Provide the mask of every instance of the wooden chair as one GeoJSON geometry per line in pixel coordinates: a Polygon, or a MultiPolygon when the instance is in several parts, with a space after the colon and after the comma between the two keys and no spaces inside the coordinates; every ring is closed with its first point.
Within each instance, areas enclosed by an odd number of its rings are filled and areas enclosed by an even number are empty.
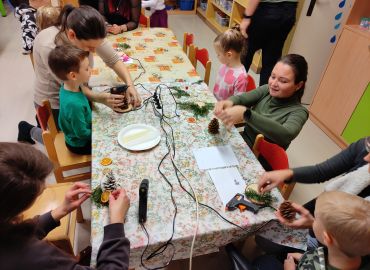
{"type": "Polygon", "coordinates": [[[183,51],[186,53],[184,54],[188,54],[188,47],[193,44],[194,44],[194,35],[186,32],[184,33],[183,42],[183,51]]]}
{"type": "Polygon", "coordinates": [[[63,132],[58,132],[52,113],[50,103],[48,100],[44,100],[43,105],[37,108],[37,117],[43,131],[42,135],[49,159],[54,163],[54,174],[57,182],[60,183],[65,182],[86,180],[91,178],[91,171],[82,173],[73,174],[73,175],[66,176],[62,173],[74,169],[83,168],[91,166],[91,155],[78,155],[70,152],[66,146],[63,132]]]}
{"type": "Polygon", "coordinates": [[[208,86],[209,82],[211,67],[211,61],[209,60],[209,56],[208,52],[206,48],[200,49],[199,49],[192,44],[189,48],[189,58],[195,69],[196,69],[197,63],[198,61],[201,62],[201,63],[205,69],[204,81],[208,86]]]}
{"type": "MultiPolygon", "coordinates": [[[[70,213],[66,216],[60,220],[60,226],[51,231],[45,238],[45,239],[71,255],[75,255],[73,250],[74,246],[74,240],[75,234],[76,222],[82,223],[84,221],[83,218],[81,208],[78,208],[77,210],[70,213]]],[[[73,184],[71,183],[64,183],[62,184],[57,184],[47,187],[43,192],[36,200],[32,206],[23,213],[23,219],[29,219],[34,217],[34,216],[43,214],[48,212],[52,210],[63,202],[66,192],[70,189],[73,184]]]]}
{"type": "Polygon", "coordinates": [[[248,82],[246,92],[248,92],[252,90],[256,89],[256,85],[254,80],[253,77],[248,74],[247,73],[247,78],[248,82]]]}
{"type": "Polygon", "coordinates": [[[145,27],[150,28],[150,17],[147,17],[144,13],[142,9],[141,14],[139,20],[139,24],[141,27],[145,27]]]}
{"type": "MultiPolygon", "coordinates": [[[[252,150],[257,158],[261,155],[268,163],[274,171],[275,170],[288,169],[289,167],[288,157],[285,150],[277,144],[271,143],[265,140],[263,134],[258,134],[255,140],[252,150]]],[[[289,184],[282,184],[279,188],[282,195],[284,199],[288,199],[294,187],[295,183],[289,184]]]]}

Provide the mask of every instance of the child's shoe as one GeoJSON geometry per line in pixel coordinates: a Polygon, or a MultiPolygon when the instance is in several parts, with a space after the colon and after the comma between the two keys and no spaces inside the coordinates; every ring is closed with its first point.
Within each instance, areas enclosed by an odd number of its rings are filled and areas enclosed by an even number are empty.
{"type": "Polygon", "coordinates": [[[17,140],[20,142],[27,142],[31,144],[35,144],[34,140],[31,137],[31,129],[36,126],[34,126],[25,121],[21,121],[18,125],[18,136],[17,140]]]}

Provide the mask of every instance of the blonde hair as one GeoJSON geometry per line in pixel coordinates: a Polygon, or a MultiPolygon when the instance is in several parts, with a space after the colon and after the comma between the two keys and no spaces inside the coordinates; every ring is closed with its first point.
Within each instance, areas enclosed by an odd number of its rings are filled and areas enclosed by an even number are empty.
{"type": "Polygon", "coordinates": [[[232,50],[243,55],[245,54],[247,48],[246,39],[241,33],[239,25],[235,25],[235,26],[231,28],[220,34],[215,38],[214,43],[220,46],[220,47],[225,53],[230,50],[232,50]]]}
{"type": "Polygon", "coordinates": [[[349,257],[364,256],[370,254],[370,202],[358,196],[338,191],[323,192],[317,199],[315,214],[316,218],[318,218],[327,232],[332,235],[337,242],[340,250],[349,257]]]}
{"type": "Polygon", "coordinates": [[[46,6],[41,6],[41,7],[37,9],[36,18],[36,23],[39,30],[40,31],[51,26],[56,25],[58,24],[58,20],[61,10],[59,7],[55,7],[48,5],[46,6]]]}

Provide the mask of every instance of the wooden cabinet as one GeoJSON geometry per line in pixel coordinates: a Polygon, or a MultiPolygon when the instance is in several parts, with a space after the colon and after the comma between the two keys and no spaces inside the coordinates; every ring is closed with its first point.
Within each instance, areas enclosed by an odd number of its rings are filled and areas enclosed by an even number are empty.
{"type": "MultiPolygon", "coordinates": [[[[356,111],[356,107],[361,103],[361,107],[367,106],[368,110],[367,119],[363,124],[365,129],[369,130],[370,122],[370,104],[364,104],[367,99],[366,90],[370,81],[370,31],[361,28],[357,25],[346,25],[343,30],[319,85],[310,108],[310,118],[330,137],[340,146],[344,147],[355,140],[364,136],[359,132],[357,137],[351,130],[351,125],[346,129],[351,121],[358,122],[359,119],[353,119],[352,115],[356,111]],[[343,136],[344,131],[352,136],[343,136]]],[[[366,5],[365,1],[356,1],[353,10],[358,11],[362,4],[366,5]]],[[[354,22],[356,20],[350,15],[348,21],[354,22]]],[[[360,113],[358,117],[366,118],[365,113],[360,113]]],[[[356,16],[359,24],[360,15],[356,12],[356,16]]]]}

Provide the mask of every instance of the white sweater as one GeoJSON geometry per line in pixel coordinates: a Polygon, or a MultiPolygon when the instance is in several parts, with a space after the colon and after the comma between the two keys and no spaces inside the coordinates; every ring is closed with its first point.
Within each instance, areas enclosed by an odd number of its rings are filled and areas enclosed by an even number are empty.
{"type": "Polygon", "coordinates": [[[164,0],[142,0],[142,8],[146,8],[148,7],[151,9],[151,13],[153,13],[157,10],[161,10],[165,9],[165,5],[164,0]]]}

